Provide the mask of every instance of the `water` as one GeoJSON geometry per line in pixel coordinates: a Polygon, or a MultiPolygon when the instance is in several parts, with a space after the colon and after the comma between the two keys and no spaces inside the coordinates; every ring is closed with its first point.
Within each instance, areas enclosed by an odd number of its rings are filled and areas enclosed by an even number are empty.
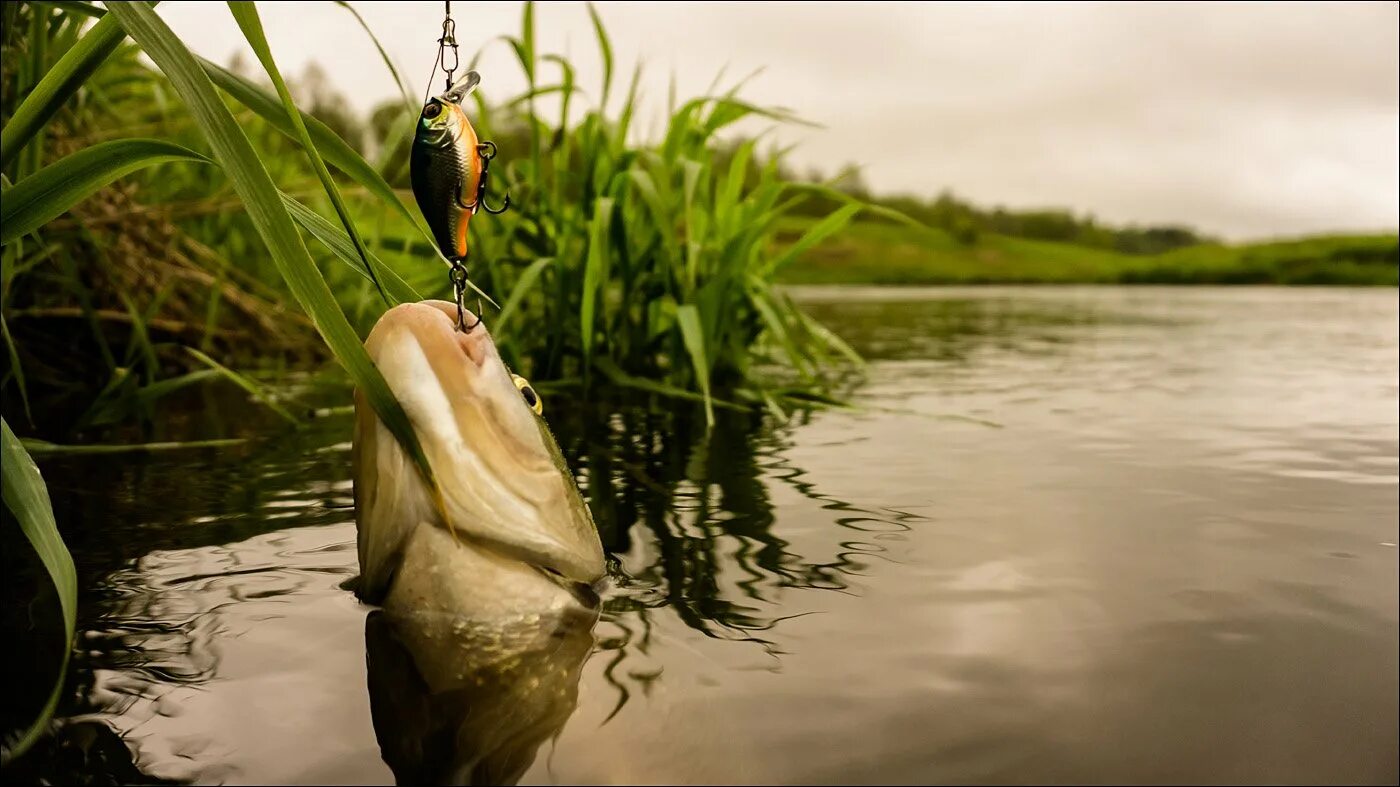
{"type": "MultiPolygon", "coordinates": [[[[1400,343],[1394,290],[1076,288],[895,290],[841,288],[799,291],[811,309],[871,359],[856,411],[823,411],[781,429],[729,412],[709,438],[694,413],[665,401],[648,410],[546,396],[546,412],[591,498],[614,569],[593,634],[560,633],[546,655],[492,672],[459,693],[430,697],[404,648],[339,584],[356,573],[346,415],[320,419],[296,434],[223,402],[195,402],[178,420],[192,431],[259,435],[243,448],[145,456],[45,459],[42,465],[79,562],[84,602],[63,727],[24,767],[55,780],[263,783],[385,783],[412,753],[440,766],[451,751],[483,756],[496,777],[527,783],[952,782],[1391,782],[1397,781],[1397,474],[1400,343]]],[[[302,398],[343,404],[344,389],[308,386],[302,398]]]]}

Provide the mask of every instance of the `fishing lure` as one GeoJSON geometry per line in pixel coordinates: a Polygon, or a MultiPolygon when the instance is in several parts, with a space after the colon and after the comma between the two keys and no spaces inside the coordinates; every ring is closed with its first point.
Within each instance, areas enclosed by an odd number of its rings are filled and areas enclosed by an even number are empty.
{"type": "Polygon", "coordinates": [[[428,223],[439,249],[449,261],[467,257],[467,225],[472,215],[484,207],[489,213],[501,213],[509,204],[509,196],[500,208],[491,208],[485,200],[490,159],[495,155],[494,143],[480,141],[461,104],[480,82],[479,75],[472,70],[444,93],[426,102],[419,119],[411,151],[411,178],[414,195],[428,223]]]}
{"type": "Polygon", "coordinates": [[[492,208],[485,201],[490,162],[496,155],[495,143],[480,141],[461,104],[481,81],[476,71],[470,71],[459,81],[452,81],[459,60],[450,0],[445,0],[445,13],[434,71],[440,66],[446,75],[445,92],[425,103],[416,128],[410,155],[411,181],[414,194],[440,252],[451,264],[449,278],[453,287],[458,314],[457,328],[467,332],[479,324],[480,304],[478,300],[477,320],[469,326],[465,324],[464,296],[469,285],[466,264],[468,255],[467,232],[470,219],[480,208],[496,215],[503,212],[511,205],[508,192],[500,208],[492,208]],[[452,57],[451,65],[446,61],[449,51],[452,57]]]}
{"type": "Polygon", "coordinates": [[[455,265],[451,276],[455,290],[465,287],[465,261],[468,256],[467,231],[470,219],[480,208],[497,215],[507,209],[510,203],[508,193],[499,209],[486,203],[489,164],[496,152],[495,143],[481,141],[461,105],[481,81],[477,72],[471,71],[441,94],[426,102],[419,118],[411,151],[411,178],[414,194],[440,252],[455,265]]]}

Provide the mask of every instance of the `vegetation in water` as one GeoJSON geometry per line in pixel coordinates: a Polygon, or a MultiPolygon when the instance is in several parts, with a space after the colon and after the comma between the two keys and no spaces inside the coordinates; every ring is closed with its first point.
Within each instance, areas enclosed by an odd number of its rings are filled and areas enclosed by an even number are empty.
{"type": "MultiPolygon", "coordinates": [[[[324,354],[307,329],[314,325],[343,366],[364,366],[352,344],[392,302],[447,294],[445,267],[422,233],[423,222],[399,188],[414,105],[376,118],[384,132],[375,163],[369,162],[327,123],[285,110],[293,100],[255,26],[237,15],[276,91],[188,54],[152,52],[157,70],[144,65],[122,32],[145,24],[136,44],[149,48],[179,43],[154,15],[138,9],[95,24],[73,9],[7,5],[5,93],[24,100],[16,115],[23,121],[48,75],[96,37],[101,45],[45,104],[54,110],[26,139],[7,133],[13,188],[35,193],[64,173],[75,187],[38,201],[7,198],[5,288],[7,400],[19,396],[44,430],[68,438],[148,412],[162,394],[238,369],[299,362],[324,354]],[[285,203],[252,209],[251,199],[267,199],[278,188],[285,203]],[[236,125],[248,143],[221,144],[227,130],[236,125]],[[178,71],[193,62],[202,73],[178,71]]],[[[674,110],[662,140],[633,142],[639,69],[625,89],[614,87],[611,46],[601,19],[593,17],[606,70],[596,106],[586,106],[567,59],[534,50],[534,9],[527,5],[519,37],[507,37],[531,86],[525,94],[492,102],[478,95],[476,121],[483,137],[502,140],[494,182],[512,193],[512,211],[473,222],[472,279],[500,308],[485,313],[509,362],[529,377],[569,385],[620,384],[709,403],[712,398],[779,412],[827,400],[828,382],[856,358],[834,334],[803,315],[773,284],[776,272],[806,247],[840,230],[863,205],[824,187],[779,180],[777,155],[761,159],[752,141],[734,150],[720,146],[717,134],[747,116],[794,120],[781,111],[748,105],[735,90],[689,100],[674,110]],[[813,194],[835,195],[841,206],[808,228],[794,247],[773,242],[781,217],[813,194]],[[555,97],[559,115],[545,118],[534,104],[544,94],[555,97]]],[[[329,119],[352,139],[361,136],[342,116],[329,119]]]]}
{"type": "MultiPolygon", "coordinates": [[[[432,484],[433,475],[402,409],[363,349],[361,338],[385,307],[445,290],[442,261],[427,245],[422,219],[384,177],[397,163],[391,143],[375,166],[327,124],[299,110],[270,50],[253,3],[228,4],[273,90],[195,56],[147,4],[5,4],[2,86],[5,107],[0,155],[4,192],[0,218],[5,411],[29,429],[85,441],[107,424],[145,423],[162,396],[216,378],[231,380],[294,424],[298,418],[236,369],[333,356],[432,484]]],[[[716,406],[764,408],[785,417],[790,407],[826,402],[833,369],[858,359],[842,342],[773,289],[775,272],[803,249],[840,230],[863,206],[850,198],[786,249],[771,243],[780,217],[822,187],[779,181],[775,156],[750,179],[751,142],[718,167],[716,134],[748,115],[788,121],[786,113],[745,104],[735,90],[689,100],[673,112],[664,139],[638,144],[629,135],[639,71],[612,113],[613,55],[603,23],[594,13],[597,41],[607,66],[598,105],[571,117],[581,98],[569,61],[534,49],[534,7],[526,4],[520,36],[508,38],[530,83],[527,93],[494,106],[480,100],[478,122],[488,138],[496,123],[524,126],[529,144],[503,173],[519,208],[498,223],[478,221],[472,245],[474,284],[500,300],[499,312],[485,314],[504,352],[522,371],[563,384],[590,386],[600,381],[703,402],[707,422],[716,406]],[[562,107],[556,120],[536,114],[535,98],[557,92],[562,107]],[[558,71],[558,84],[541,85],[547,68],[558,71]]],[[[6,422],[6,499],[19,523],[66,557],[52,516],[41,517],[38,473],[12,483],[8,467],[29,458],[6,422]]],[[[417,107],[406,106],[389,140],[405,140],[417,107]]],[[[63,595],[68,634],[72,635],[72,598],[63,595]]],[[[20,753],[35,737],[28,734],[10,751],[20,753]]]]}

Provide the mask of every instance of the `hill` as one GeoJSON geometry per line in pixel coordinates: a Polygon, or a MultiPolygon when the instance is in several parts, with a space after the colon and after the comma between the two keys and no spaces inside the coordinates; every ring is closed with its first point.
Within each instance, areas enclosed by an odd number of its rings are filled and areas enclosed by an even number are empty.
{"type": "MultiPolygon", "coordinates": [[[[939,229],[922,229],[882,222],[856,222],[843,232],[809,250],[781,272],[780,280],[790,283],[936,284],[1067,283],[1370,285],[1396,286],[1400,281],[1400,245],[1395,234],[1315,237],[1250,244],[1202,244],[1153,255],[1133,255],[1076,245],[982,233],[970,245],[939,229]]],[[[806,219],[792,218],[780,229],[779,242],[794,242],[810,223],[806,219]]]]}

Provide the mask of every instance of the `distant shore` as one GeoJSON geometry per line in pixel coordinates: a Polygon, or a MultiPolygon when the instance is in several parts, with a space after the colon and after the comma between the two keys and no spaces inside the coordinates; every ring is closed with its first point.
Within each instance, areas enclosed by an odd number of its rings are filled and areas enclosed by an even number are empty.
{"type": "MultiPolygon", "coordinates": [[[[984,234],[971,243],[961,243],[946,232],[887,223],[859,222],[812,248],[781,271],[780,280],[787,283],[944,284],[1001,284],[1026,283],[1370,285],[1393,286],[1400,284],[1400,245],[1395,234],[1331,236],[1235,245],[1199,245],[1155,255],[1132,255],[1075,245],[984,234]]],[[[780,232],[780,241],[792,243],[806,230],[807,222],[792,219],[780,232]]]]}

